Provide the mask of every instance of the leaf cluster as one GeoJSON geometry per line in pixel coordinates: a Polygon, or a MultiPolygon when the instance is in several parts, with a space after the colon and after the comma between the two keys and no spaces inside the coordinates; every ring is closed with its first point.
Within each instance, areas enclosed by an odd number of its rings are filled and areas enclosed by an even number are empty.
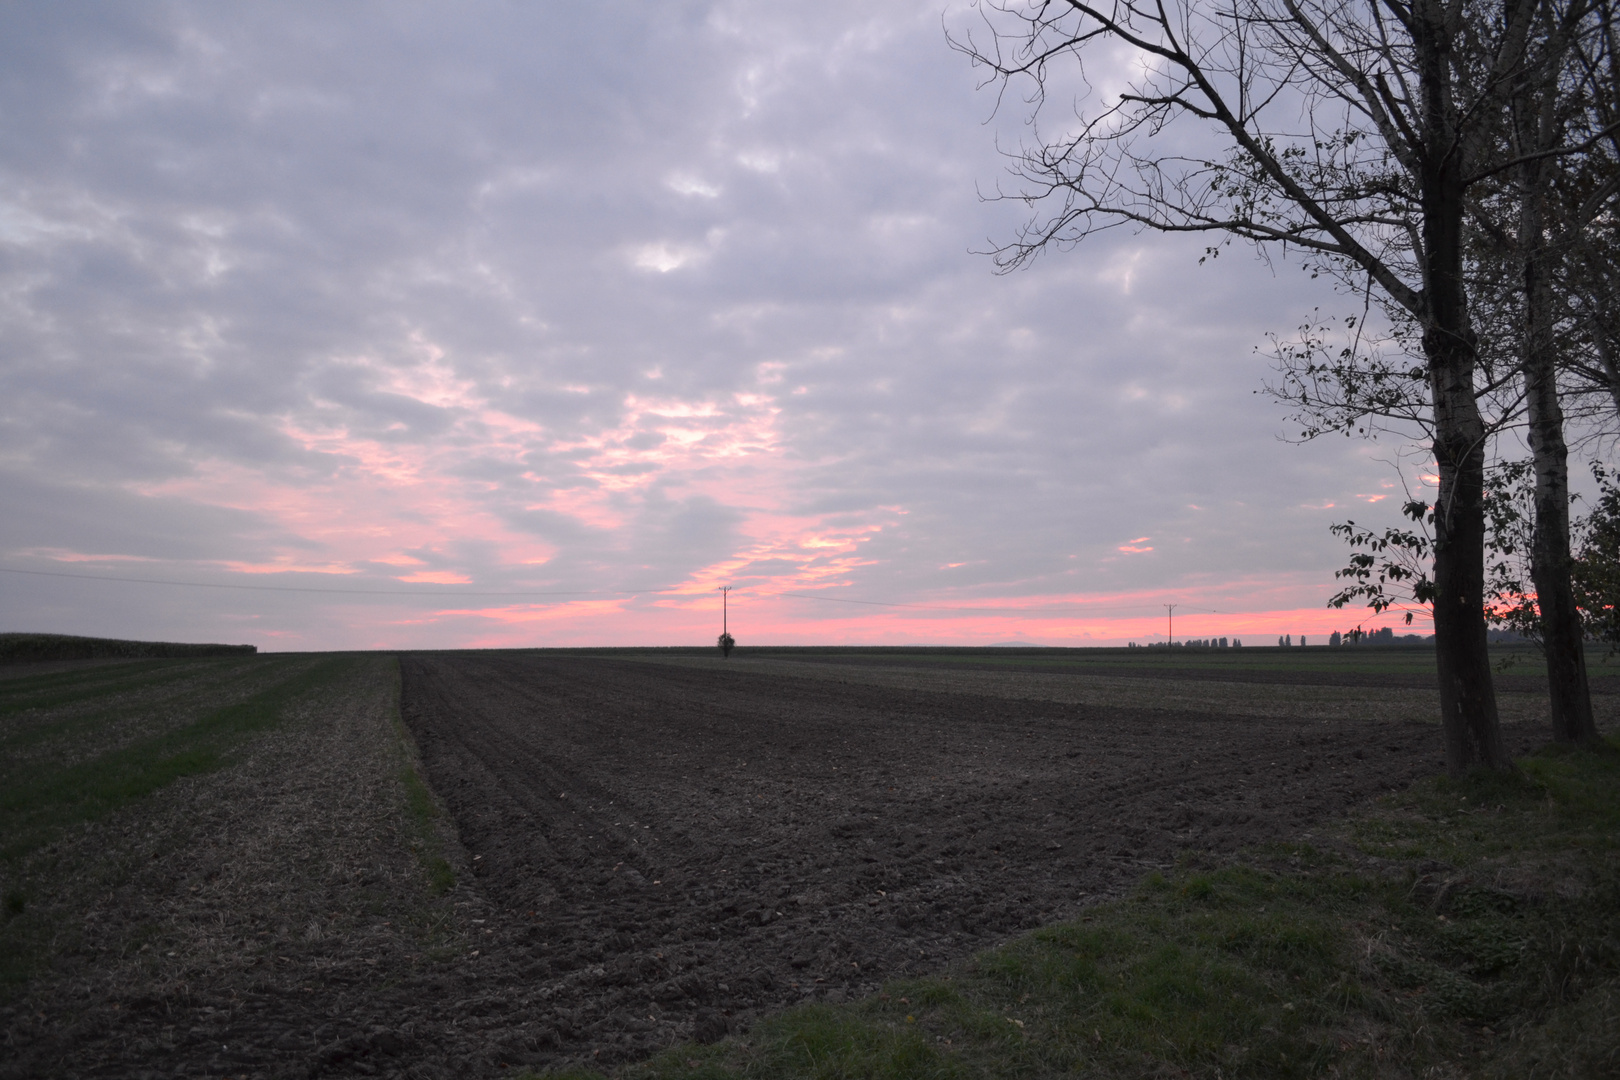
{"type": "Polygon", "coordinates": [[[1620,651],[1620,476],[1606,470],[1599,463],[1593,470],[1600,484],[1600,492],[1591,512],[1582,521],[1572,576],[1577,605],[1581,609],[1588,635],[1611,646],[1611,651],[1620,651]]]}
{"type": "MultiPolygon", "coordinates": [[[[1348,583],[1328,601],[1336,609],[1362,601],[1377,614],[1392,608],[1404,608],[1404,622],[1411,624],[1416,613],[1436,599],[1432,571],[1434,508],[1426,501],[1411,499],[1401,509],[1412,527],[1367,528],[1349,520],[1329,528],[1353,549],[1346,566],[1335,572],[1335,578],[1348,583]]],[[[1485,489],[1487,575],[1485,617],[1490,624],[1540,643],[1541,623],[1530,566],[1535,517],[1533,464],[1528,460],[1497,463],[1488,472],[1485,489]]],[[[1589,513],[1571,523],[1574,537],[1571,572],[1577,603],[1587,635],[1620,651],[1620,476],[1598,463],[1592,466],[1600,490],[1589,513]]]]}
{"type": "Polygon", "coordinates": [[[1341,608],[1363,598],[1376,614],[1393,607],[1405,607],[1404,621],[1411,625],[1415,614],[1413,607],[1432,603],[1436,594],[1431,569],[1433,547],[1434,507],[1426,501],[1410,499],[1402,507],[1403,514],[1414,523],[1414,528],[1385,528],[1382,532],[1362,527],[1351,521],[1330,526],[1331,532],[1345,540],[1353,550],[1348,565],[1335,573],[1335,578],[1350,582],[1328,601],[1330,607],[1341,608]]]}

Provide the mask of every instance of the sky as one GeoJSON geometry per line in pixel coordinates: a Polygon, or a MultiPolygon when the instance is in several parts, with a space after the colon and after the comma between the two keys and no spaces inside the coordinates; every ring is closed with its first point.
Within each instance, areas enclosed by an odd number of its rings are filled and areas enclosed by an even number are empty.
{"type": "Polygon", "coordinates": [[[490,3],[5,5],[0,21],[0,630],[255,644],[263,650],[709,644],[720,631],[722,585],[739,644],[1104,645],[1164,640],[1173,603],[1175,638],[1232,636],[1254,645],[1397,621],[1325,606],[1348,552],[1327,530],[1335,521],[1396,524],[1403,489],[1398,440],[1290,442],[1285,410],[1264,394],[1270,339],[1347,302],[1295,265],[1235,248],[1200,264],[1205,242],[1118,230],[1004,275],[983,252],[1011,238],[1031,208],[993,197],[1028,126],[1017,95],[1002,102],[945,37],[975,13],[935,2],[490,3]]]}

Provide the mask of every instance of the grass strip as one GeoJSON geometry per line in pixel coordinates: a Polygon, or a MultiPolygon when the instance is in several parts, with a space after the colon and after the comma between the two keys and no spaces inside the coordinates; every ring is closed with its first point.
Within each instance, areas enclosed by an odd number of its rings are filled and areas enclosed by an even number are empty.
{"type": "Polygon", "coordinates": [[[400,710],[402,687],[397,657],[395,657],[391,719],[399,742],[402,759],[400,778],[404,793],[406,816],[413,850],[427,877],[432,895],[442,895],[454,888],[456,881],[454,870],[443,854],[439,822],[444,813],[421,774],[420,761],[413,738],[404,723],[400,710]]]}
{"type": "MultiPolygon", "coordinates": [[[[1075,1076],[1319,1077],[1449,1076],[1582,1077],[1620,1074],[1620,753],[1563,753],[1551,748],[1521,761],[1519,776],[1424,781],[1308,842],[1255,851],[1220,866],[1191,856],[1170,873],[1150,873],[1127,898],[1090,908],[1076,920],[1043,928],[935,977],[890,983],[876,997],[846,1005],[806,1005],[766,1019],[744,1035],[713,1046],[684,1045],[618,1072],[626,1080],[796,1078],[820,1080],[1075,1076]]],[[[601,1074],[566,1070],[543,1075],[583,1079],[601,1074]]]]}

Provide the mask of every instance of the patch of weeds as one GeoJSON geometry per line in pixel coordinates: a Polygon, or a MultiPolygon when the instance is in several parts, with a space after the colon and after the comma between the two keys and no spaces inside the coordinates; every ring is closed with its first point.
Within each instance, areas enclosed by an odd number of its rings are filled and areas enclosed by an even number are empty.
{"type": "Polygon", "coordinates": [[[424,949],[421,954],[423,961],[431,965],[441,965],[452,964],[464,958],[467,949],[459,945],[447,944],[430,946],[424,949]]]}
{"type": "Polygon", "coordinates": [[[453,889],[456,883],[454,870],[439,848],[439,838],[435,823],[440,814],[438,806],[413,764],[409,764],[401,769],[401,781],[405,791],[406,807],[414,837],[412,846],[428,878],[430,891],[435,895],[441,895],[453,889]]]}
{"type": "Polygon", "coordinates": [[[869,1077],[875,1080],[910,1078],[951,1078],[966,1075],[961,1062],[949,1058],[912,1021],[878,1025],[854,1012],[824,1005],[811,1005],[798,1008],[764,1022],[759,1033],[761,1048],[753,1073],[771,1076],[800,1075],[825,1080],[847,1077],[869,1077]]]}
{"type": "Polygon", "coordinates": [[[1181,882],[1178,892],[1183,898],[1194,901],[1212,900],[1215,894],[1215,887],[1211,876],[1207,874],[1195,874],[1181,882]]]}
{"type": "Polygon", "coordinates": [[[442,839],[438,823],[443,811],[422,777],[414,742],[402,719],[399,709],[401,687],[397,657],[395,660],[392,719],[403,760],[399,774],[405,798],[405,809],[413,850],[427,876],[432,895],[442,895],[454,888],[456,881],[454,869],[442,853],[442,839]]]}

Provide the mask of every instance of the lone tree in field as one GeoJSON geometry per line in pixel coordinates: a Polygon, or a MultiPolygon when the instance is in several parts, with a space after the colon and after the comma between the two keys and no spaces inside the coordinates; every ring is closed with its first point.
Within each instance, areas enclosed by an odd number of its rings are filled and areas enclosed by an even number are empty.
{"type": "Polygon", "coordinates": [[[1019,198],[1041,209],[1020,234],[997,252],[999,266],[1011,270],[1051,247],[1066,248],[1114,226],[1221,235],[1305,252],[1319,270],[1364,283],[1412,316],[1420,330],[1439,483],[1434,526],[1433,604],[1439,684],[1448,769],[1456,776],[1473,767],[1512,769],[1501,735],[1484,618],[1484,476],[1487,433],[1476,396],[1477,347],[1464,268],[1465,214],[1471,192],[1504,170],[1499,151],[1516,73],[1535,60],[1533,44],[1547,0],[1118,0],[1032,0],[984,7],[984,38],[968,35],[952,41],[1006,89],[1027,90],[1037,125],[1047,111],[1046,91],[1059,64],[1086,78],[1134,53],[1131,83],[1118,95],[1083,94],[1056,135],[1036,137],[1015,156],[1019,198]],[[1182,135],[1173,149],[1165,135],[1173,124],[1182,135]]]}

